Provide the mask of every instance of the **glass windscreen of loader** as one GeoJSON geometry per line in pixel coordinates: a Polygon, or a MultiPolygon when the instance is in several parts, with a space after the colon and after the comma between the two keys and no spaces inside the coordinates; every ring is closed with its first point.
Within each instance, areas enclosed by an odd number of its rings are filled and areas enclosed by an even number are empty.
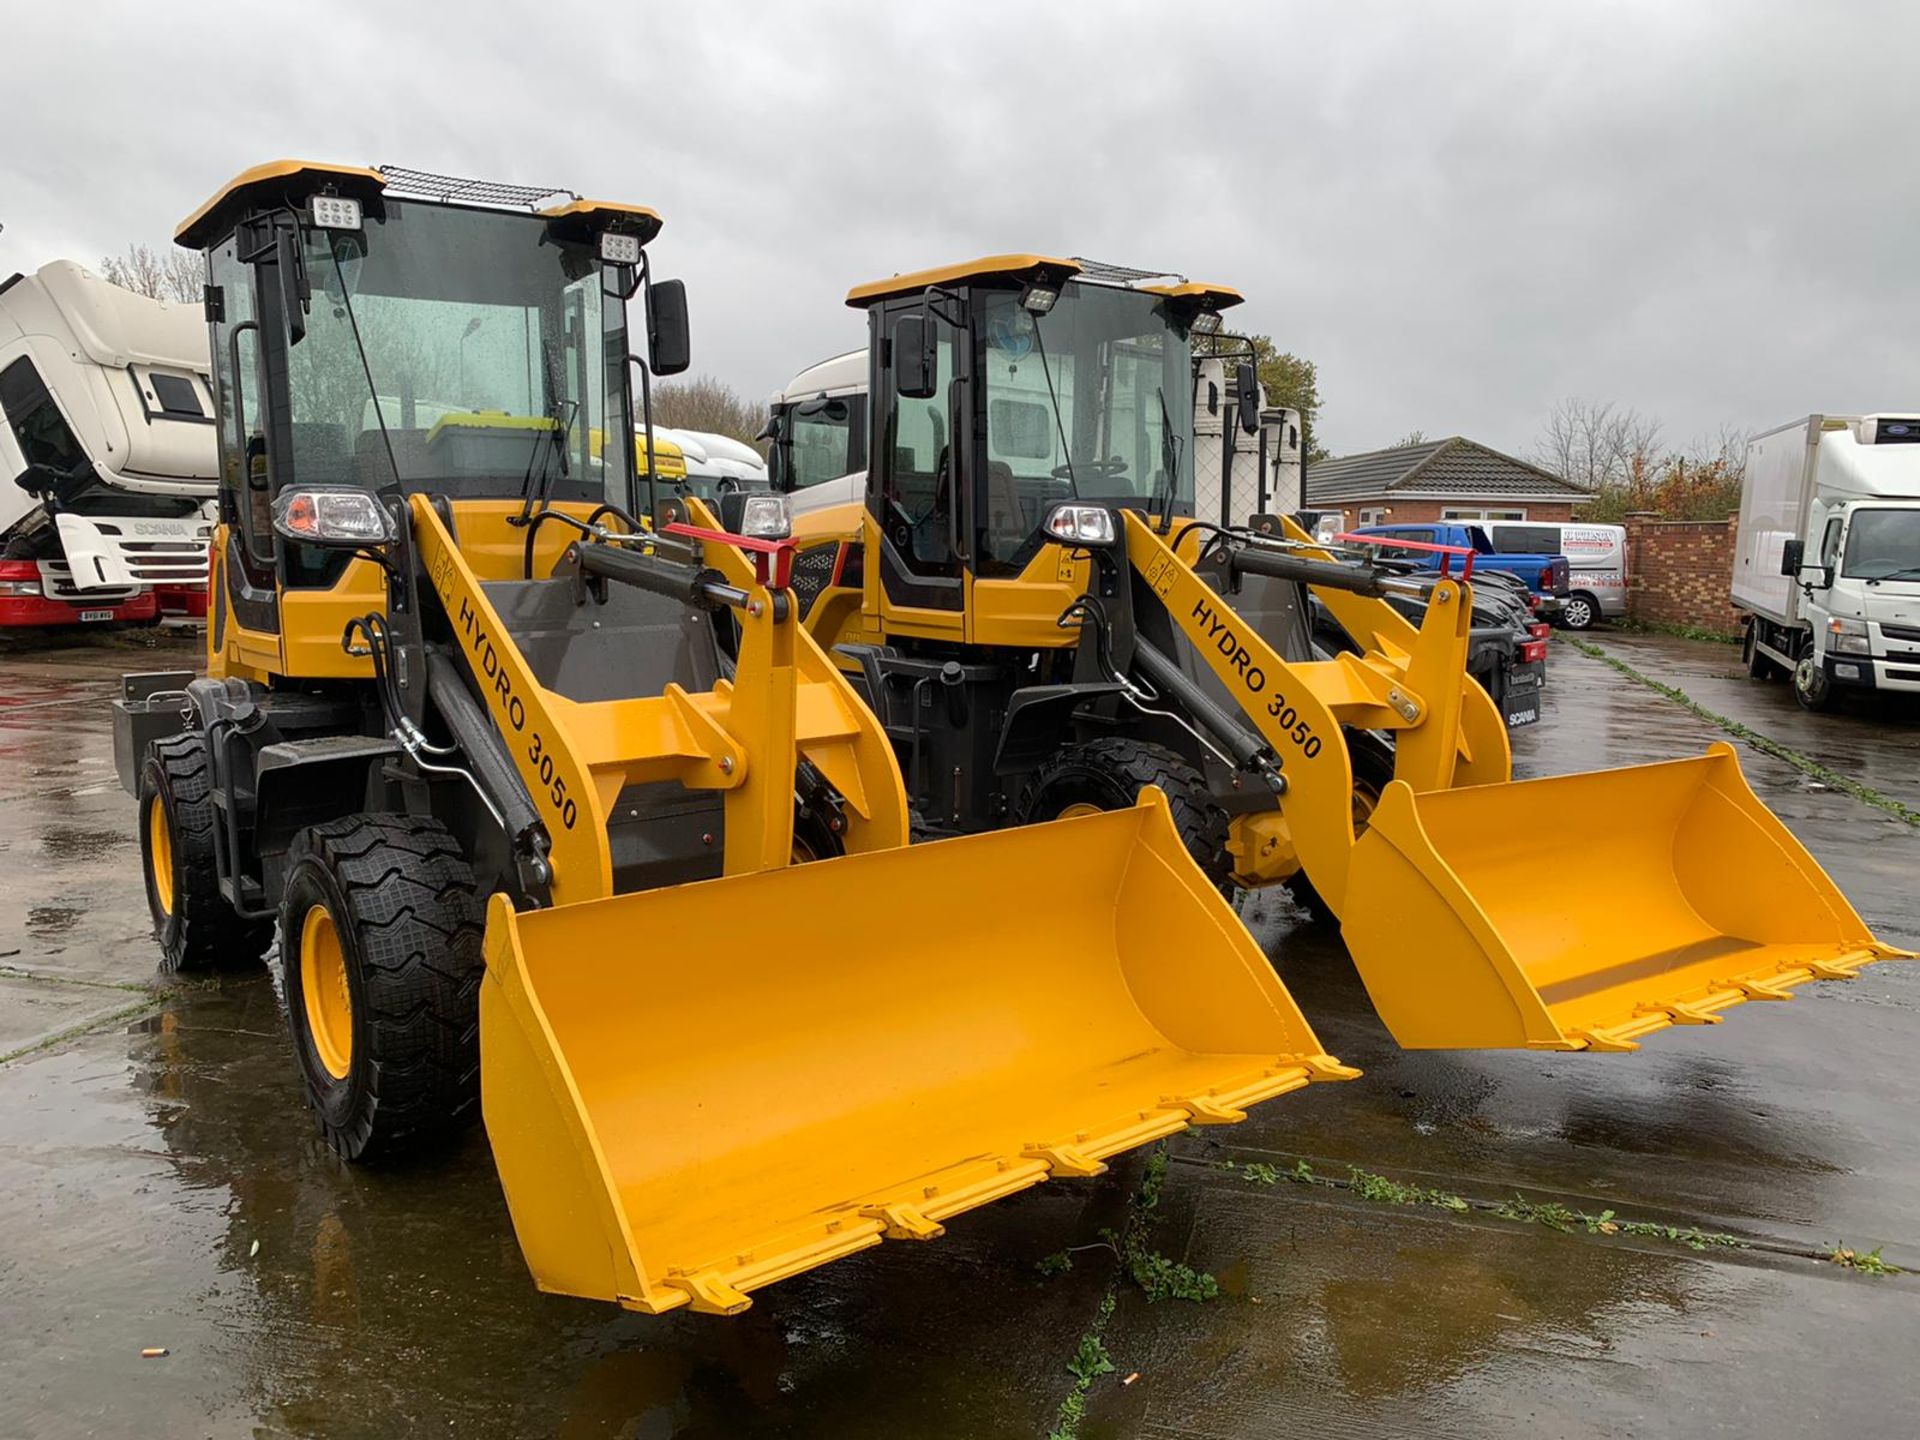
{"type": "Polygon", "coordinates": [[[1920,580],[1920,510],[1870,508],[1856,511],[1852,517],[1847,534],[1843,575],[1850,578],[1909,581],[1920,580]]]}
{"type": "Polygon", "coordinates": [[[1050,311],[1039,316],[1022,307],[1018,292],[990,292],[981,300],[987,434],[985,512],[981,525],[983,561],[1005,561],[1019,549],[1054,502],[1076,498],[1157,507],[1171,499],[1173,508],[1190,514],[1193,497],[1190,343],[1187,331],[1169,316],[1164,298],[1147,292],[1070,282],[1050,311]]]}
{"type": "Polygon", "coordinates": [[[626,503],[627,451],[623,370],[626,354],[624,304],[603,294],[601,265],[588,247],[557,243],[538,217],[391,201],[357,233],[307,230],[302,240],[311,297],[306,336],[290,350],[291,431],[296,473],[305,483],[344,483],[446,493],[463,498],[517,498],[532,494],[555,500],[626,503]]]}

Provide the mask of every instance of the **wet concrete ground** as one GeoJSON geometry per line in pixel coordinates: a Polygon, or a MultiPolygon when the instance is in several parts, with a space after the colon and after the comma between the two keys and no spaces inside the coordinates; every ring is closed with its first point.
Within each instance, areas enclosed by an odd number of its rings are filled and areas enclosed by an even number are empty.
{"type": "MultiPolygon", "coordinates": [[[[518,1257],[482,1137],[415,1169],[375,1173],[336,1164],[306,1121],[271,975],[159,988],[138,875],[132,804],[113,782],[107,701],[120,670],[190,664],[192,656],[101,647],[0,656],[0,967],[0,1227],[0,1436],[1035,1436],[1053,1426],[1080,1338],[1097,1327],[1115,1370],[1090,1384],[1083,1436],[1265,1436],[1329,1428],[1361,1435],[1911,1435],[1920,1280],[1869,1278],[1812,1258],[1840,1242],[1920,1265],[1919,966],[1881,966],[1785,1005],[1743,1005],[1718,1026],[1666,1030],[1629,1057],[1398,1052],[1377,1025],[1342,951],[1277,897],[1252,899],[1246,911],[1325,1044],[1368,1074],[1260,1106],[1246,1124],[1178,1139],[1150,1233],[1153,1248],[1217,1275],[1226,1293],[1212,1302],[1149,1301],[1096,1247],[1051,1280],[1034,1263],[1127,1220],[1139,1159],[1096,1182],[1054,1184],[963,1217],[932,1245],[888,1245],[763,1292],[740,1319],[646,1318],[534,1293],[518,1257]],[[1514,1196],[1743,1238],[1738,1250],[1516,1223],[1484,1208],[1514,1196]],[[1254,1183],[1222,1162],[1294,1167],[1341,1180],[1352,1166],[1475,1201],[1467,1211],[1364,1200],[1352,1187],[1254,1183]]],[[[1782,687],[1751,687],[1720,647],[1600,633],[1598,642],[1714,709],[1902,798],[1915,788],[1918,724],[1907,715],[1802,717],[1782,687]]],[[[1920,947],[1920,837],[1912,827],[1744,746],[1746,773],[1888,940],[1920,947]]],[[[1545,721],[1516,740],[1517,769],[1535,775],[1699,752],[1719,731],[1598,662],[1556,644],[1545,721]]],[[[1589,866],[1600,890],[1606,816],[1569,815],[1563,837],[1542,837],[1541,864],[1589,866]]]]}

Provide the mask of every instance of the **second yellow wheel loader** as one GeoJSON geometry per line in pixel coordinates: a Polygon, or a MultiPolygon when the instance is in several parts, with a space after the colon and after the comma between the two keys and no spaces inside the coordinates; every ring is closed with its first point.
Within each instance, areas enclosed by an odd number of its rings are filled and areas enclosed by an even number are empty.
{"type": "Polygon", "coordinates": [[[648,209],[402,171],[280,161],[244,173],[181,226],[179,242],[206,253],[222,481],[204,674],[130,676],[116,715],[116,760],[138,803],[149,903],[169,969],[256,962],[276,924],[293,1042],[308,1099],[330,1144],[349,1160],[402,1155],[482,1114],[518,1238],[539,1286],[648,1311],[739,1312],[756,1288],[891,1238],[931,1239],[950,1217],[1050,1177],[1096,1174],[1107,1156],[1348,1071],[1328,1057],[1257,949],[1183,848],[1165,802],[909,850],[907,797],[889,738],[797,618],[778,501],[743,496],[728,533],[701,507],[658,534],[639,523],[626,297],[646,294],[646,377],[685,366],[686,314],[678,283],[651,280],[646,249],[661,223],[648,209]],[[821,915],[833,917],[832,946],[801,942],[821,915]],[[935,902],[966,923],[929,927],[935,902]]]}
{"type": "Polygon", "coordinates": [[[923,832],[963,834],[1125,806],[1150,786],[1164,792],[1190,854],[1217,884],[1253,886],[1304,874],[1335,916],[1376,1009],[1402,1046],[1612,1051],[1666,1025],[1717,1021],[1718,1012],[1899,953],[1877,941],[1818,864],[1753,794],[1726,744],[1696,759],[1514,783],[1502,718],[1464,666],[1471,622],[1470,567],[1432,582],[1418,628],[1380,598],[1403,581],[1320,548],[1288,520],[1229,528],[1193,520],[1193,335],[1215,330],[1236,292],[1171,276],[1021,253],[902,275],[856,288],[847,299],[870,316],[870,443],[864,502],[806,517],[832,560],[810,557],[809,625],[859,679],[899,752],[923,832]],[[1303,614],[1265,615],[1256,591],[1312,591],[1360,649],[1322,660],[1266,639],[1303,614]],[[1578,870],[1539,863],[1539,842],[1567,813],[1591,817],[1598,851],[1578,870]]]}

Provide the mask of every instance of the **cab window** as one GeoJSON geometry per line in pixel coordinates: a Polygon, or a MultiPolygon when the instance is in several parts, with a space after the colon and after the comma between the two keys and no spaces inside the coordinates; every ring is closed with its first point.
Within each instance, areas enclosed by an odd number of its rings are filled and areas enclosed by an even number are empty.
{"type": "Polygon", "coordinates": [[[937,366],[934,396],[922,399],[902,397],[895,391],[889,366],[885,379],[882,443],[887,446],[893,463],[886,468],[883,494],[884,522],[889,540],[914,570],[927,575],[959,575],[960,565],[952,543],[954,498],[951,477],[955,468],[950,420],[954,396],[956,336],[952,327],[937,315],[933,317],[937,366]]]}

